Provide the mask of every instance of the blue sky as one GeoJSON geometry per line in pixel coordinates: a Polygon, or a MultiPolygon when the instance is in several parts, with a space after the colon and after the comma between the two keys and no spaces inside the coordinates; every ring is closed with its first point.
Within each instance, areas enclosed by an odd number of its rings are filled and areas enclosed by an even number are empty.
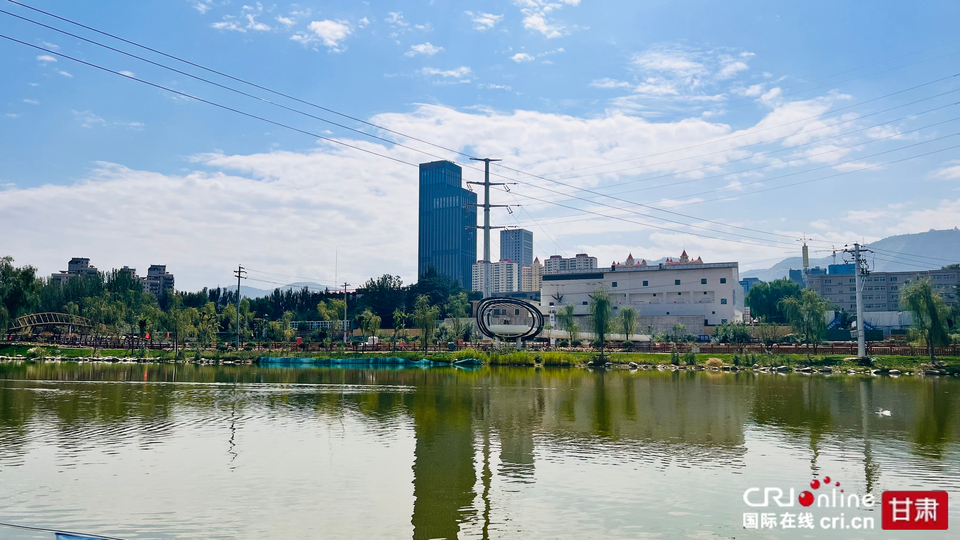
{"type": "MultiPolygon", "coordinates": [[[[347,2],[251,3],[205,0],[62,2],[30,0],[28,4],[312,102],[464,153],[503,158],[505,166],[561,181],[563,185],[501,169],[494,170],[521,183],[497,199],[523,207],[495,214],[495,222],[533,229],[539,257],[588,251],[606,264],[632,255],[654,259],[686,250],[707,260],[740,260],[742,268],[763,267],[797,251],[795,238],[810,237],[816,249],[932,228],[952,228],[960,223],[960,141],[947,137],[960,131],[957,78],[931,82],[960,72],[960,46],[954,27],[960,15],[958,2],[812,2],[592,2],[588,0],[477,2],[347,2]],[[844,174],[783,189],[778,185],[844,174]]],[[[0,40],[0,149],[0,229],[0,251],[47,273],[61,269],[71,256],[88,256],[100,267],[165,263],[177,274],[180,289],[229,283],[229,268],[242,262],[283,283],[298,277],[328,283],[390,273],[416,279],[416,169],[253,120],[6,40],[0,40]]],[[[0,13],[0,34],[412,163],[460,156],[248,88],[242,89],[423,150],[411,151],[254,101],[0,13]]],[[[171,65],[176,63],[3,1],[0,8],[171,65]]],[[[181,65],[176,67],[240,88],[239,84],[181,65]]],[[[465,170],[466,179],[480,180],[478,171],[465,170]]]]}

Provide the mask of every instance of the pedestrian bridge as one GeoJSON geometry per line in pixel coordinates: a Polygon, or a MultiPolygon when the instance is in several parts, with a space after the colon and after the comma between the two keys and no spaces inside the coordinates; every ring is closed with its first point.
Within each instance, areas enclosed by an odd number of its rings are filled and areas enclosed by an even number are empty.
{"type": "Polygon", "coordinates": [[[12,334],[27,332],[34,332],[44,330],[50,330],[57,327],[68,327],[75,330],[92,328],[92,323],[89,319],[75,315],[52,312],[46,312],[22,316],[14,320],[8,332],[12,334]]]}

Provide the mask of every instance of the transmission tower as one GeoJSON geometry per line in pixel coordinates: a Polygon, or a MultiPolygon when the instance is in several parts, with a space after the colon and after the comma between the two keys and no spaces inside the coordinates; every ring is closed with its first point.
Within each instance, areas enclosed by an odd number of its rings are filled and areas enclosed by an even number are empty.
{"type": "Polygon", "coordinates": [[[476,204],[472,204],[468,206],[484,207],[484,222],[483,226],[468,226],[468,228],[474,228],[483,229],[484,233],[484,254],[481,262],[483,271],[483,288],[482,292],[484,298],[489,298],[492,293],[491,289],[490,244],[490,230],[504,228],[490,226],[490,209],[496,207],[504,207],[509,209],[509,205],[497,205],[491,204],[490,191],[490,186],[506,186],[510,184],[506,183],[490,183],[489,170],[490,162],[503,161],[499,159],[483,158],[470,158],[472,160],[485,162],[485,174],[483,182],[467,182],[467,184],[484,185],[484,202],[482,205],[476,204]]]}
{"type": "Polygon", "coordinates": [[[866,358],[865,339],[866,324],[864,318],[862,295],[865,281],[865,277],[869,272],[868,264],[866,260],[863,256],[864,253],[872,253],[872,251],[861,247],[860,243],[854,243],[853,249],[844,249],[843,252],[853,255],[854,259],[856,293],[857,321],[858,358],[866,358]]]}

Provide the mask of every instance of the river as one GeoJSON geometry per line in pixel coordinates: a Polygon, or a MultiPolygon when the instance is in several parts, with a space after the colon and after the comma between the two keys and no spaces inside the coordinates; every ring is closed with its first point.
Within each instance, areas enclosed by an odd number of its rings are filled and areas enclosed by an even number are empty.
{"type": "MultiPolygon", "coordinates": [[[[949,378],[843,376],[517,368],[350,369],[346,368],[45,363],[0,363],[0,522],[85,532],[130,539],[461,538],[551,539],[556,538],[949,538],[949,531],[893,534],[880,529],[880,506],[844,509],[846,518],[875,517],[872,530],[744,528],[745,513],[812,511],[816,518],[841,515],[838,508],[751,508],[743,496],[750,487],[808,490],[812,479],[838,481],[845,494],[880,496],[884,490],[946,490],[950,496],[950,522],[960,528],[960,381],[949,378]]],[[[0,526],[0,539],[51,538],[48,534],[0,526]]]]}

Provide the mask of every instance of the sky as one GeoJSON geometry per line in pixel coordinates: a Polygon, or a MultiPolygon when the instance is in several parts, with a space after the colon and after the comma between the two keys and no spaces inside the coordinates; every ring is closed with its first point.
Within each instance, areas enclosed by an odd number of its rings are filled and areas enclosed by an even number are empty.
{"type": "Polygon", "coordinates": [[[898,2],[817,1],[617,1],[565,0],[245,3],[231,0],[74,1],[21,0],[25,4],[155,49],[151,52],[3,0],[0,9],[76,35],[70,36],[0,12],[0,34],[24,43],[0,38],[0,253],[47,274],[65,269],[68,258],[82,256],[101,269],[166,263],[182,291],[229,284],[238,263],[250,269],[250,285],[261,288],[297,281],[356,284],[386,273],[416,281],[418,163],[448,158],[464,166],[464,180],[481,181],[484,173],[469,156],[503,159],[491,167],[492,180],[512,185],[494,189],[492,216],[493,225],[528,228],[534,235],[536,256],[591,254],[604,266],[627,257],[657,259],[686,252],[707,262],[736,261],[742,270],[766,267],[798,253],[805,237],[815,257],[852,242],[960,225],[960,41],[954,32],[960,6],[956,1],[898,2]],[[177,72],[81,40],[86,38],[181,71],[177,72]],[[161,52],[215,70],[218,74],[157,54],[161,52]]]}

